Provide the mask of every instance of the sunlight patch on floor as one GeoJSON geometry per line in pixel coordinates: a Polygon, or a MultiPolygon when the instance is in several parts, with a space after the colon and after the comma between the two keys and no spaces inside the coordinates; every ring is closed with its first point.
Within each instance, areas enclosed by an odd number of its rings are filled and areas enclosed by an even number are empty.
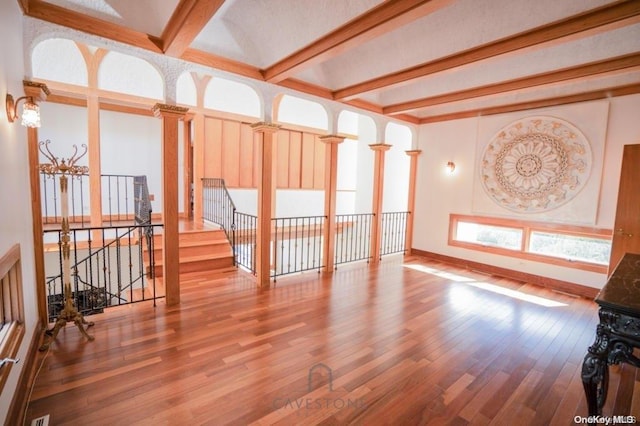
{"type": "Polygon", "coordinates": [[[482,282],[470,282],[466,284],[474,287],[511,297],[517,299],[547,307],[554,307],[567,306],[567,304],[559,302],[549,299],[506,288],[493,284],[482,282]]]}
{"type": "Polygon", "coordinates": [[[403,264],[404,267],[422,272],[428,273],[443,278],[458,282],[471,282],[476,280],[471,278],[443,271],[433,268],[427,267],[423,265],[403,264]]]}
{"type": "Polygon", "coordinates": [[[567,304],[538,296],[531,295],[520,291],[510,289],[494,284],[483,282],[479,282],[472,278],[450,273],[421,265],[407,264],[403,264],[403,267],[434,275],[477,288],[510,297],[515,299],[524,301],[546,307],[554,307],[567,306],[567,304]]]}

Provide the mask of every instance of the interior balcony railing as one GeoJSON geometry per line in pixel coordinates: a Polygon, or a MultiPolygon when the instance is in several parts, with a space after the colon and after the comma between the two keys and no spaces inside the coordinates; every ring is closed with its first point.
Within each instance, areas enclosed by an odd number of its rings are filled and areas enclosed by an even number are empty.
{"type": "Polygon", "coordinates": [[[407,222],[410,212],[404,211],[400,212],[384,212],[381,214],[382,230],[380,250],[380,257],[391,254],[400,253],[406,253],[406,234],[407,222]]]}
{"type": "Polygon", "coordinates": [[[219,178],[203,178],[203,219],[219,225],[224,231],[231,246],[235,264],[244,268],[255,274],[256,270],[256,262],[255,255],[257,216],[237,211],[223,179],[219,178]]]}
{"type": "MultiPolygon", "coordinates": [[[[279,276],[313,270],[320,270],[324,267],[323,250],[324,241],[323,232],[327,218],[323,216],[306,216],[300,217],[273,218],[271,230],[271,278],[275,280],[279,276]]],[[[257,216],[238,212],[222,178],[203,178],[203,219],[219,225],[223,228],[232,247],[236,265],[241,266],[255,274],[256,232],[257,216]]],[[[334,258],[335,265],[359,261],[370,261],[374,255],[371,251],[372,226],[376,216],[372,213],[336,215],[336,228],[334,258]]],[[[406,252],[406,229],[409,212],[386,212],[381,214],[381,237],[380,252],[375,255],[379,258],[387,255],[406,252]]]]}
{"type": "Polygon", "coordinates": [[[320,271],[323,266],[323,232],[326,216],[306,216],[300,217],[272,218],[272,238],[273,246],[271,264],[272,264],[271,277],[275,280],[279,276],[311,270],[320,271]]]}
{"type": "Polygon", "coordinates": [[[336,222],[335,255],[334,264],[337,265],[346,263],[366,260],[368,262],[371,258],[371,233],[372,223],[375,217],[374,213],[365,213],[363,214],[350,214],[336,215],[336,222]]]}
{"type": "Polygon", "coordinates": [[[239,212],[234,212],[233,235],[233,251],[236,264],[248,270],[254,274],[256,273],[256,240],[257,216],[239,212]]]}
{"type": "MultiPolygon", "coordinates": [[[[145,272],[155,267],[153,236],[156,229],[163,225],[140,225],[78,228],[70,230],[71,283],[74,302],[78,311],[84,315],[89,315],[102,312],[109,307],[151,300],[155,307],[157,299],[164,297],[164,291],[158,287],[156,280],[145,272]]],[[[63,234],[61,230],[45,230],[44,235],[44,242],[54,248],[45,251],[45,265],[49,322],[55,321],[64,304],[63,284],[65,279],[63,266],[62,243],[63,234]]]]}
{"type": "MultiPolygon", "coordinates": [[[[113,225],[119,222],[133,220],[135,215],[134,200],[135,181],[139,176],[130,175],[102,174],[101,179],[101,194],[102,210],[101,214],[102,224],[113,225]]],[[[69,222],[80,227],[90,226],[91,219],[89,175],[84,174],[69,177],[68,195],[69,199],[69,222]]],[[[59,173],[53,175],[41,173],[41,184],[43,224],[59,224],[61,220],[59,173]]]]}

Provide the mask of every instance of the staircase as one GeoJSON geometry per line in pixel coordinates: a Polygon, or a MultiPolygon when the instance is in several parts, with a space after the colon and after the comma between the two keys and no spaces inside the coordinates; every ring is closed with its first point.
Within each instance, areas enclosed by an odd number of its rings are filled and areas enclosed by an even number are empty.
{"type": "MultiPolygon", "coordinates": [[[[181,230],[179,236],[179,260],[180,274],[196,272],[208,272],[215,273],[231,271],[235,270],[232,249],[222,229],[198,229],[194,230],[181,230]]],[[[155,278],[163,277],[162,234],[154,234],[154,257],[155,263],[154,274],[155,278]]],[[[151,270],[148,251],[144,249],[144,260],[147,276],[151,277],[151,270]]]]}

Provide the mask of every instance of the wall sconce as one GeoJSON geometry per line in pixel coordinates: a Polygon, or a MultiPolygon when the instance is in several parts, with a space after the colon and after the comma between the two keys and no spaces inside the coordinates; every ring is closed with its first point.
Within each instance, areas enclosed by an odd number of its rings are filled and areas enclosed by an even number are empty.
{"type": "Polygon", "coordinates": [[[451,161],[450,161],[446,164],[445,169],[447,174],[453,174],[453,173],[455,170],[455,163],[451,161]]]}
{"type": "Polygon", "coordinates": [[[40,117],[39,106],[34,102],[32,97],[28,96],[20,97],[15,102],[11,94],[6,94],[6,109],[8,120],[12,123],[18,119],[18,115],[17,111],[19,102],[24,100],[23,108],[21,116],[22,119],[21,124],[26,127],[40,127],[40,117]]]}

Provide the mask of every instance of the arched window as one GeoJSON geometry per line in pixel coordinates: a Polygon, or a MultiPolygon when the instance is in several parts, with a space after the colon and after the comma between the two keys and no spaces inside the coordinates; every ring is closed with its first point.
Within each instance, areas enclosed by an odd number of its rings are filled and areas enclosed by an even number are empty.
{"type": "Polygon", "coordinates": [[[205,108],[239,114],[259,118],[261,115],[261,105],[259,96],[254,89],[245,84],[221,78],[213,77],[205,90],[204,103],[205,108]]]}
{"type": "Polygon", "coordinates": [[[111,51],[103,59],[98,72],[98,87],[101,89],[154,99],[164,99],[164,86],[162,77],[158,70],[145,60],[116,52],[111,51]]]}
{"type": "Polygon", "coordinates": [[[328,130],[328,114],[324,107],[319,103],[300,98],[295,97],[288,95],[283,95],[279,103],[276,115],[278,122],[293,124],[320,129],[328,130]]]}
{"type": "Polygon", "coordinates": [[[32,52],[31,58],[32,68],[32,74],[35,78],[54,81],[86,87],[88,83],[87,70],[85,62],[75,42],[65,39],[55,38],[42,41],[35,46],[32,52]]]}
{"type": "Polygon", "coordinates": [[[197,90],[191,73],[187,71],[182,73],[179,77],[177,81],[177,87],[176,102],[179,104],[194,106],[197,106],[197,90]]]}

